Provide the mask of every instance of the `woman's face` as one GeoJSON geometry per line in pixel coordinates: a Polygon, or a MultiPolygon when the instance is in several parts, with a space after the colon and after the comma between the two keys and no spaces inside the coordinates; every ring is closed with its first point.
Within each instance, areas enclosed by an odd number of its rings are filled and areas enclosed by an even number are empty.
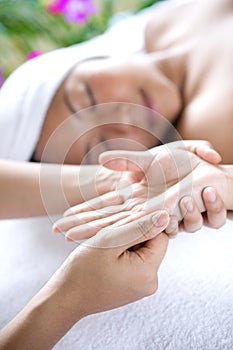
{"type": "Polygon", "coordinates": [[[75,67],[67,79],[65,87],[67,99],[74,110],[78,112],[76,116],[77,121],[77,128],[80,132],[76,142],[74,142],[67,155],[66,160],[71,163],[75,153],[77,162],[77,154],[80,155],[79,163],[83,158],[84,154],[88,153],[87,162],[95,162],[99,153],[106,149],[131,149],[150,148],[159,143],[169,124],[173,122],[181,109],[181,100],[178,88],[169,76],[171,74],[165,60],[155,54],[145,54],[143,55],[136,55],[128,60],[124,59],[100,58],[84,61],[75,67]],[[93,156],[89,151],[93,149],[93,156]],[[88,110],[84,109],[93,106],[88,110]]]}

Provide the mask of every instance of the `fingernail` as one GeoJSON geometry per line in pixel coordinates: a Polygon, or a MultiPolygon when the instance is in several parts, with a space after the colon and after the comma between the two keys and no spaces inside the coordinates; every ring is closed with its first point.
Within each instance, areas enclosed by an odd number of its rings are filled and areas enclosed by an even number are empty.
{"type": "Polygon", "coordinates": [[[217,197],[216,198],[216,194],[214,190],[215,189],[209,188],[208,187],[205,191],[206,198],[208,201],[212,203],[215,202],[217,197]]]}
{"type": "Polygon", "coordinates": [[[163,211],[161,212],[157,212],[152,218],[152,220],[155,226],[157,227],[161,227],[167,224],[168,222],[168,216],[167,212],[163,211]]]}
{"type": "Polygon", "coordinates": [[[66,241],[71,242],[75,241],[69,236],[67,235],[65,236],[66,240],[66,241]]]}
{"type": "Polygon", "coordinates": [[[52,227],[52,231],[55,233],[59,233],[60,231],[57,225],[55,223],[52,227]]]}
{"type": "Polygon", "coordinates": [[[182,202],[184,206],[188,212],[192,212],[194,209],[194,207],[192,199],[188,197],[184,198],[183,198],[182,202]]]}

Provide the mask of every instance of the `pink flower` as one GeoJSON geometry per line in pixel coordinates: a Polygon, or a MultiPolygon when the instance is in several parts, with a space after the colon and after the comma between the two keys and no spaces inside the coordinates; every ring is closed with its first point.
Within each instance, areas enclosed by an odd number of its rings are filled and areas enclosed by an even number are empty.
{"type": "Polygon", "coordinates": [[[0,69],[0,89],[1,87],[2,86],[4,81],[3,76],[3,71],[1,66],[0,69]]]}
{"type": "Polygon", "coordinates": [[[50,12],[54,14],[63,13],[67,22],[77,22],[80,24],[85,24],[87,21],[89,16],[93,15],[97,12],[97,8],[96,7],[92,2],[91,0],[56,0],[48,5],[48,9],[50,12]]]}
{"type": "Polygon", "coordinates": [[[32,51],[28,53],[27,58],[27,60],[29,60],[39,56],[40,54],[41,56],[41,52],[38,50],[32,50],[32,51]]]}

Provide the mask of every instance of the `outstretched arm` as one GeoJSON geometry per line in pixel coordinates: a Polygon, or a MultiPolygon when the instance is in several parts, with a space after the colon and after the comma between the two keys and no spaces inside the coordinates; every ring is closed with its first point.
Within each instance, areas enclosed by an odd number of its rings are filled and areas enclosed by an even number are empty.
{"type": "Polygon", "coordinates": [[[100,166],[78,166],[38,163],[20,162],[4,160],[0,160],[0,219],[9,218],[23,217],[59,214],[71,206],[97,196],[104,193],[115,189],[116,185],[122,176],[121,172],[112,171],[100,166]]]}

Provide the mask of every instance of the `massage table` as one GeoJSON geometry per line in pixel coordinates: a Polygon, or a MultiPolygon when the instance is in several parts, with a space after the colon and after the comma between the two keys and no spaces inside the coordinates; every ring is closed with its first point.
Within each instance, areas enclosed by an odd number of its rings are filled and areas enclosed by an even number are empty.
{"type": "MultiPolygon", "coordinates": [[[[159,287],[157,292],[153,295],[131,304],[109,311],[89,316],[78,322],[57,344],[53,349],[60,350],[113,350],[202,350],[233,350],[233,228],[232,217],[229,216],[224,227],[217,230],[205,227],[193,234],[181,232],[176,239],[170,240],[167,253],[161,265],[159,272],[159,287]]],[[[0,327],[6,325],[24,306],[45,283],[75,247],[75,243],[67,242],[62,234],[55,234],[51,232],[52,220],[47,217],[9,220],[0,221],[1,242],[0,247],[0,327]]]]}

